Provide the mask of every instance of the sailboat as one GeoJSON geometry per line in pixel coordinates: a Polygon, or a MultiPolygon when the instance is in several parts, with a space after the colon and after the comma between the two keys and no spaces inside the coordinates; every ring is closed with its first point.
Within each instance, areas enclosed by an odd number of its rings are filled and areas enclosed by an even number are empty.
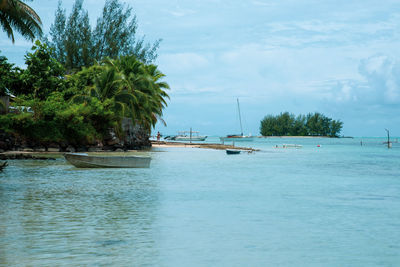
{"type": "Polygon", "coordinates": [[[228,135],[225,137],[220,137],[220,139],[222,142],[227,141],[252,141],[253,139],[253,137],[249,135],[247,135],[247,136],[243,134],[243,130],[241,118],[240,107],[239,100],[237,97],[237,104],[238,108],[239,120],[240,124],[241,132],[240,134],[236,134],[228,135]]]}

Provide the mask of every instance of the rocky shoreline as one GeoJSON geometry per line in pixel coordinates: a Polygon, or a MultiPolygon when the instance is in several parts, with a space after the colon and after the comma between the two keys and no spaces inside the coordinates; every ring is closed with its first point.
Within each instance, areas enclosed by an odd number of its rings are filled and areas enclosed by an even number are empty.
{"type": "Polygon", "coordinates": [[[49,155],[44,156],[44,155],[35,154],[28,152],[23,153],[19,152],[7,152],[5,153],[0,153],[0,160],[24,160],[28,159],[33,160],[56,160],[56,157],[49,155]]]}
{"type": "Polygon", "coordinates": [[[35,140],[31,140],[7,133],[3,132],[0,132],[0,154],[9,151],[32,152],[116,152],[120,152],[130,150],[138,150],[149,149],[151,145],[148,135],[142,134],[140,135],[130,136],[129,141],[121,140],[114,136],[109,137],[105,140],[96,142],[91,144],[73,144],[61,141],[57,143],[51,142],[39,142],[35,140]]]}

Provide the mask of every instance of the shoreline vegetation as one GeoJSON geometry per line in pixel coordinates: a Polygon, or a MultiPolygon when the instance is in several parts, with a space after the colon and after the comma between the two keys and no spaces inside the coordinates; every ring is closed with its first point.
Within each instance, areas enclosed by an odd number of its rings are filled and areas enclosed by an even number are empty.
{"type": "Polygon", "coordinates": [[[55,22],[51,25],[49,36],[37,36],[31,51],[25,55],[26,69],[16,67],[5,57],[0,55],[0,151],[55,148],[63,152],[81,152],[93,150],[114,150],[145,149],[150,146],[149,136],[157,122],[162,122],[163,110],[167,105],[169,85],[163,80],[165,76],[154,63],[161,40],[157,40],[152,44],[145,42],[144,37],[138,36],[138,28],[136,16],[130,7],[117,0],[107,0],[94,28],[90,24],[88,11],[83,9],[83,0],[75,0],[71,13],[67,15],[60,2],[55,15],[55,22]]]}
{"type": "MultiPolygon", "coordinates": [[[[157,52],[161,39],[156,40],[153,44],[145,43],[144,37],[137,36],[138,23],[132,8],[116,0],[106,0],[101,16],[97,20],[95,27],[90,26],[88,11],[83,9],[83,0],[76,0],[68,17],[60,1],[48,36],[27,35],[32,41],[37,38],[30,52],[25,55],[26,70],[16,67],[5,57],[0,55],[0,153],[6,151],[45,152],[53,151],[61,153],[68,152],[120,152],[140,149],[145,150],[152,146],[191,147],[218,149],[234,148],[250,151],[257,151],[252,148],[244,148],[220,144],[161,142],[150,141],[151,132],[157,122],[165,123],[162,118],[169,96],[166,91],[171,87],[163,80],[165,76],[153,62],[157,57],[157,52]]],[[[319,138],[338,137],[343,123],[318,113],[296,116],[285,112],[276,116],[268,115],[261,121],[260,132],[263,138],[319,138]]],[[[37,33],[41,32],[39,18],[33,13],[37,23],[37,33]]],[[[13,37],[10,31],[9,36],[13,37]]]]}
{"type": "Polygon", "coordinates": [[[260,132],[262,136],[319,136],[338,137],[344,124],[339,120],[334,120],[318,112],[295,116],[295,115],[288,112],[284,112],[277,115],[267,115],[261,120],[260,127],[260,132]]]}

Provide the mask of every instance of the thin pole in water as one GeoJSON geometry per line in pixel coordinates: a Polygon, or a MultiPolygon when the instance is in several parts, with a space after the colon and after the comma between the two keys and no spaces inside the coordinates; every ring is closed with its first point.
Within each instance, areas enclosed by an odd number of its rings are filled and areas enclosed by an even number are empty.
{"type": "Polygon", "coordinates": [[[190,128],[190,143],[192,143],[192,128],[190,128]]]}
{"type": "Polygon", "coordinates": [[[389,130],[388,129],[384,129],[387,131],[387,144],[388,148],[392,148],[390,147],[392,146],[390,141],[389,130]]]}
{"type": "Polygon", "coordinates": [[[241,136],[243,136],[242,122],[241,119],[240,107],[238,98],[237,97],[237,101],[239,116],[240,125],[241,131],[241,136]]]}

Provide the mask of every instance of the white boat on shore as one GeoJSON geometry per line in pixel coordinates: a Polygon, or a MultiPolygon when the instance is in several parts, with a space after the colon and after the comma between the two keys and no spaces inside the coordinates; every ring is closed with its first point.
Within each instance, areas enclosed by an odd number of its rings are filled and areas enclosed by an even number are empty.
{"type": "Polygon", "coordinates": [[[221,142],[230,141],[253,141],[253,136],[249,135],[247,135],[247,136],[243,134],[243,130],[241,118],[240,108],[239,99],[237,99],[237,103],[239,119],[240,124],[241,134],[236,134],[228,135],[224,137],[220,137],[221,142]]]}
{"type": "Polygon", "coordinates": [[[222,142],[229,141],[253,141],[253,136],[237,135],[229,135],[225,137],[220,137],[220,139],[222,142]]]}
{"type": "Polygon", "coordinates": [[[198,131],[182,131],[177,133],[179,134],[178,135],[167,138],[164,138],[168,140],[179,141],[205,141],[207,137],[208,136],[201,136],[198,131]]]}
{"type": "Polygon", "coordinates": [[[76,167],[81,168],[149,168],[151,159],[151,157],[143,156],[99,156],[89,155],[85,153],[66,153],[64,156],[68,162],[76,167]]]}

